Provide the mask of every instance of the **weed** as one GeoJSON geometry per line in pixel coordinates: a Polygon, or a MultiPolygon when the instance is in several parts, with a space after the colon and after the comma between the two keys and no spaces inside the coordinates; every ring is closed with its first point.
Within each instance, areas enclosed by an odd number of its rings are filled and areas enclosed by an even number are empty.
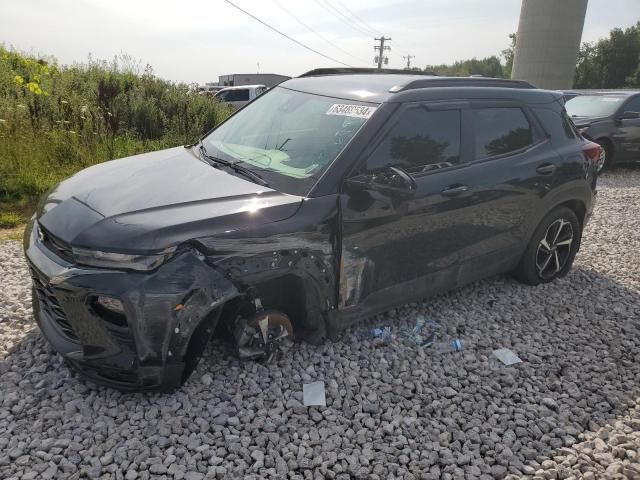
{"type": "Polygon", "coordinates": [[[21,215],[15,212],[5,212],[0,214],[0,228],[14,228],[25,222],[24,221],[21,215]]]}
{"type": "Polygon", "coordinates": [[[89,59],[87,63],[61,67],[54,59],[33,57],[0,46],[0,211],[7,219],[28,216],[37,198],[61,180],[88,166],[108,160],[171,147],[192,142],[228,116],[229,109],[212,98],[199,95],[189,86],[158,79],[148,65],[142,72],[139,64],[124,54],[110,62],[89,59]]]}

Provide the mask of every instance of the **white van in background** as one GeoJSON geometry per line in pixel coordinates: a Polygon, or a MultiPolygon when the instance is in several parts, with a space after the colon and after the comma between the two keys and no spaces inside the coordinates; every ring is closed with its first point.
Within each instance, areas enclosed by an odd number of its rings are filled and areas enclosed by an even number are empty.
{"type": "Polygon", "coordinates": [[[244,85],[242,86],[236,86],[224,88],[215,94],[215,98],[226,104],[235,108],[239,108],[245,105],[262,94],[267,91],[268,88],[264,85],[244,85]]]}

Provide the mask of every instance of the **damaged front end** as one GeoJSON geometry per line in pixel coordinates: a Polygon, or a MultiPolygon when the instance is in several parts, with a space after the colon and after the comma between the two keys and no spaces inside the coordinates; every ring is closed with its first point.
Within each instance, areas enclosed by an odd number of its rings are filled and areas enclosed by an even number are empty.
{"type": "Polygon", "coordinates": [[[50,253],[32,231],[26,252],[34,287],[34,315],[45,337],[79,372],[98,383],[122,390],[156,390],[169,391],[179,387],[195,367],[219,320],[223,305],[238,294],[236,287],[224,276],[205,262],[205,257],[195,249],[184,249],[154,271],[149,273],[90,268],[73,265],[50,253]]]}
{"type": "MultiPolygon", "coordinates": [[[[296,214],[278,222],[262,224],[253,221],[252,228],[221,230],[202,236],[184,230],[185,239],[160,262],[146,272],[115,265],[86,266],[78,263],[74,248],[34,221],[25,238],[25,251],[33,279],[35,317],[45,337],[78,371],[98,383],[123,390],[171,390],[181,385],[190,375],[215,331],[230,333],[240,358],[267,362],[274,358],[284,342],[295,338],[317,343],[328,336],[328,320],[337,305],[338,238],[335,198],[303,202],[296,214]]],[[[106,261],[103,253],[94,251],[101,262],[106,261]]]]}

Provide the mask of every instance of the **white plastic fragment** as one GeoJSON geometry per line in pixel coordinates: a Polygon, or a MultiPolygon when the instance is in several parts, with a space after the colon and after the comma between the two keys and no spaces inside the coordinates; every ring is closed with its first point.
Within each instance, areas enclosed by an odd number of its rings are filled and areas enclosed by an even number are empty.
{"type": "Polygon", "coordinates": [[[522,362],[522,360],[512,351],[506,348],[502,348],[493,351],[493,355],[499,359],[502,363],[508,366],[522,362]]]}
{"type": "Polygon", "coordinates": [[[303,384],[303,402],[304,406],[326,406],[325,385],[323,381],[318,381],[307,384],[303,384]]]}

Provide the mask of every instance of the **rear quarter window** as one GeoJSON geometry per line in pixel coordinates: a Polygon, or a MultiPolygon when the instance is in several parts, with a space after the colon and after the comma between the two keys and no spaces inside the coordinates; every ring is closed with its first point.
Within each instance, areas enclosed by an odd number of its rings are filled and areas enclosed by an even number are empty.
{"type": "Polygon", "coordinates": [[[573,123],[564,109],[560,111],[545,107],[533,107],[533,111],[545,132],[549,135],[555,145],[561,145],[569,143],[577,137],[577,132],[573,123]]]}
{"type": "Polygon", "coordinates": [[[492,107],[490,108],[478,108],[473,110],[475,130],[475,138],[476,158],[484,158],[511,153],[532,144],[533,139],[531,126],[522,109],[515,107],[492,107]]]}

